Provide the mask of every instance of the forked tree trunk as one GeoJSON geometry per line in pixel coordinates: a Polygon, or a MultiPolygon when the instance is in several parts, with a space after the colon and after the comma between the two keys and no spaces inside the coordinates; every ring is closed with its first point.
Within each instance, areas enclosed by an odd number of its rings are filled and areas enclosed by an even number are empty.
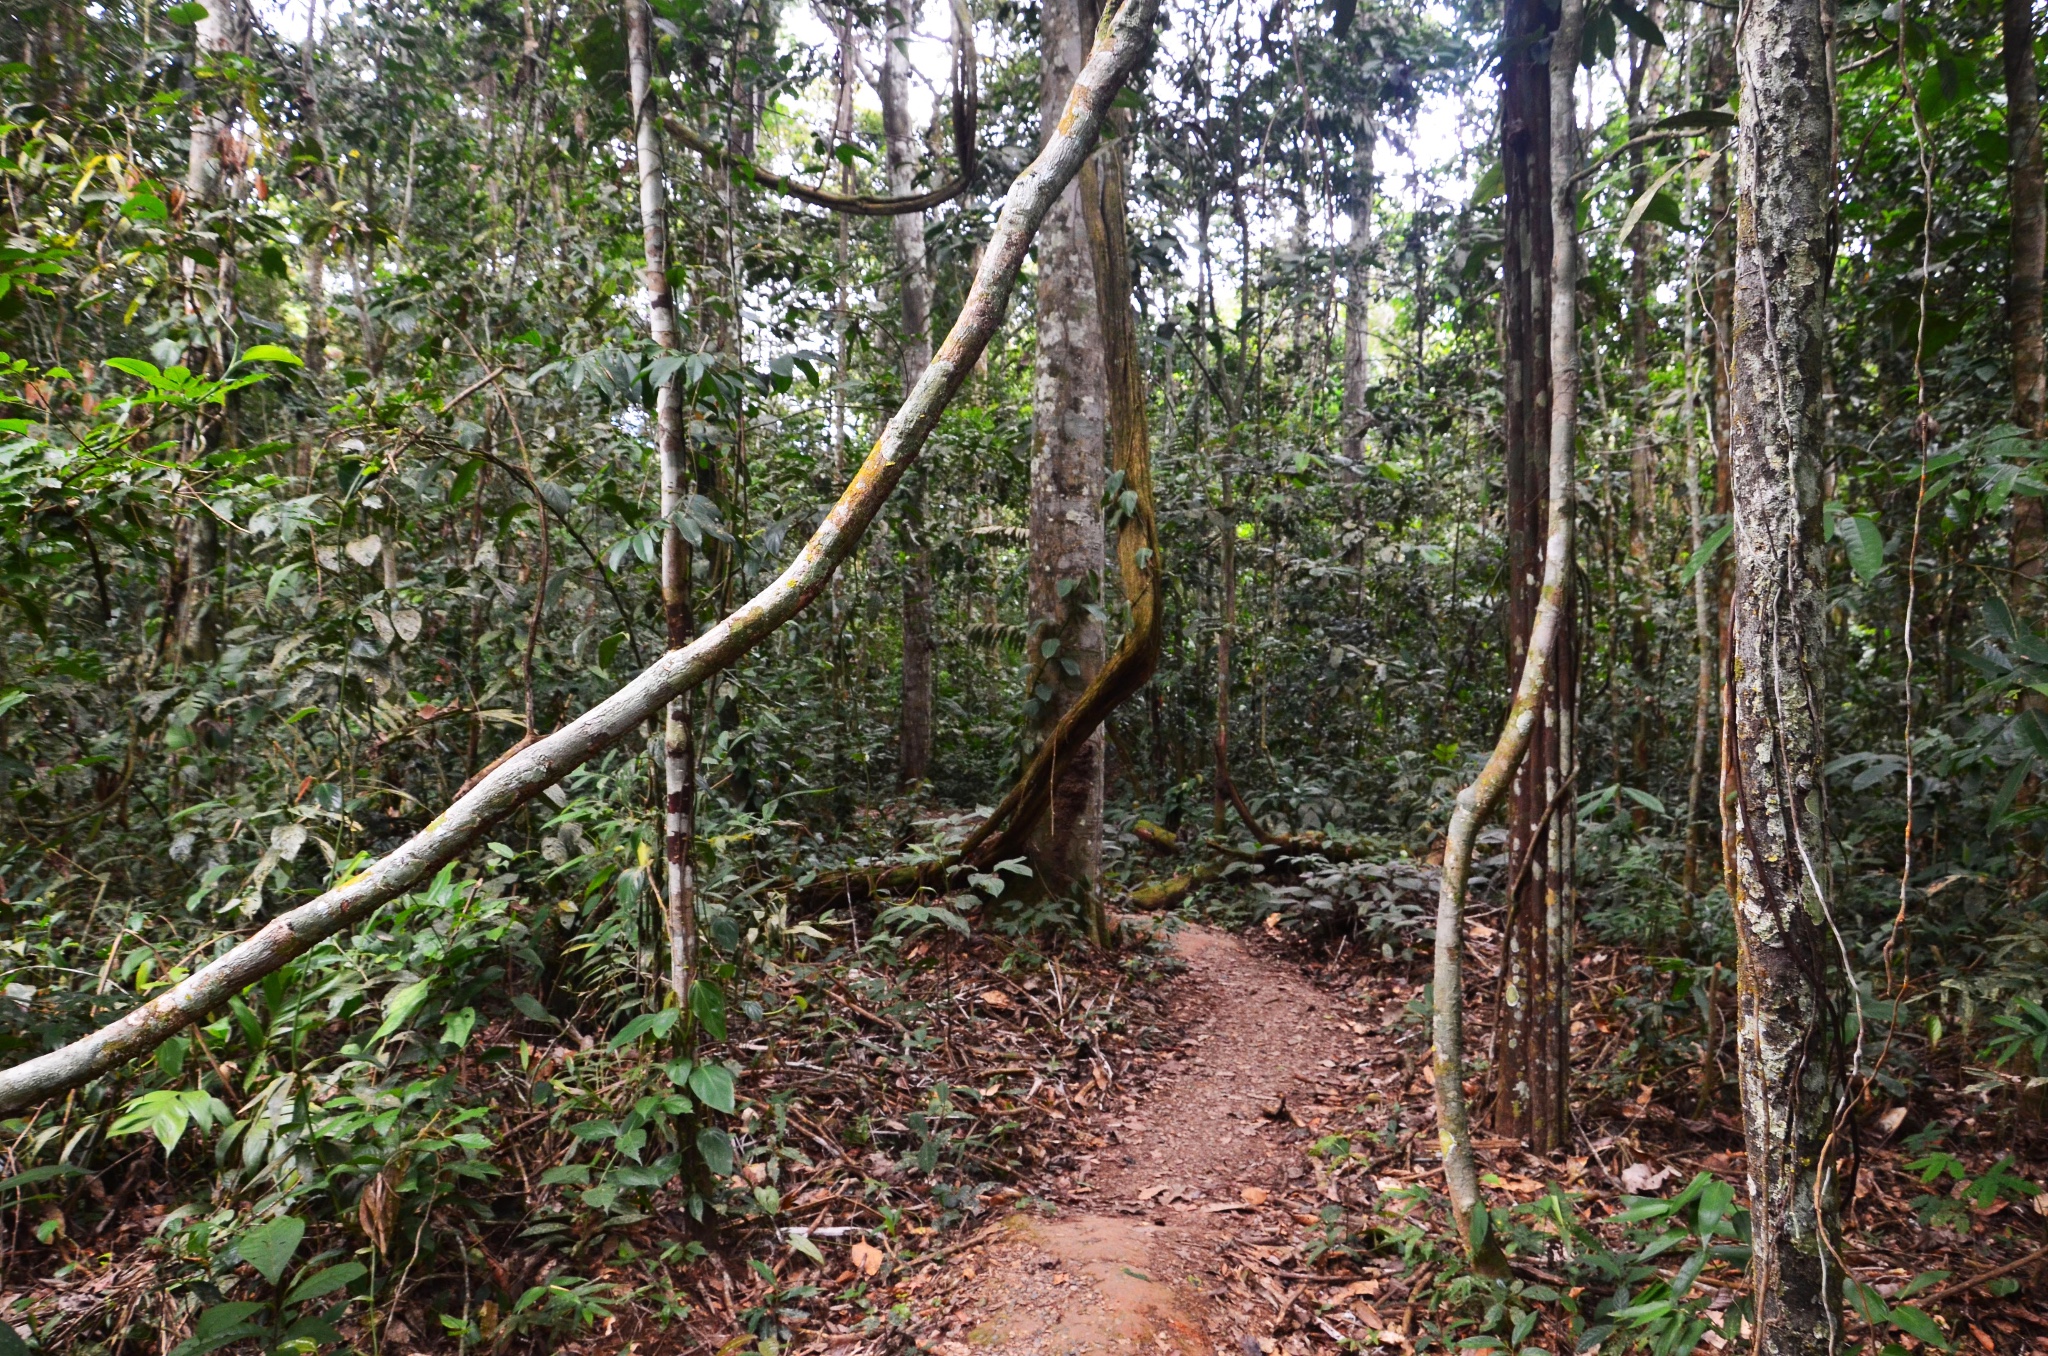
{"type": "Polygon", "coordinates": [[[1753,1227],[1752,1281],[1762,1356],[1831,1352],[1841,1345],[1838,1163],[1852,1151],[1839,1121],[1846,1099],[1841,1032],[1847,995],[1830,911],[1822,755],[1823,540],[1821,531],[1822,385],[1825,299],[1830,267],[1831,93],[1823,0],[1751,0],[1736,31],[1739,102],[1733,397],[1731,432],[1735,576],[1732,609],[1734,807],[1733,898],[1738,940],[1738,1046],[1753,1227]]]}
{"type": "MultiPolygon", "coordinates": [[[[1072,184],[1046,216],[1037,244],[1037,345],[1029,520],[1029,602],[1032,636],[1034,729],[1041,739],[1101,669],[1105,647],[1104,628],[1089,605],[1098,603],[1105,557],[1102,499],[1104,491],[1107,393],[1100,319],[1078,188],[1072,184]]],[[[1060,766],[1049,813],[1032,846],[1033,865],[1043,886],[1056,895],[1093,890],[1100,873],[1103,739],[1099,729],[1060,766]]],[[[1086,0],[1045,0],[1041,10],[1041,138],[1049,138],[1094,33],[1094,7],[1086,0]]]]}
{"type": "MultiPolygon", "coordinates": [[[[1453,1214],[1479,1269],[1504,1275],[1505,1259],[1477,1219],[1485,1204],[1479,1194],[1464,1090],[1462,965],[1465,896],[1477,830],[1508,792],[1511,779],[1535,744],[1568,638],[1579,360],[1577,334],[1573,91],[1584,13],[1582,0],[1562,0],[1548,66],[1550,156],[1547,327],[1549,358],[1547,533],[1542,556],[1540,590],[1511,708],[1490,757],[1474,782],[1459,793],[1447,833],[1436,924],[1433,1024],[1435,1097],[1444,1174],[1453,1214]]],[[[1537,939],[1559,963],[1568,959],[1570,916],[1552,911],[1534,922],[1537,939]]],[[[1553,1020],[1532,1000],[1524,1006],[1532,1026],[1553,1020]]],[[[1569,782],[1563,780],[1556,793],[1569,795],[1569,782]]],[[[1528,960],[1523,973],[1536,973],[1528,960]]]]}
{"type": "Polygon", "coordinates": [[[836,570],[852,555],[907,469],[916,462],[948,403],[966,381],[1002,320],[1006,302],[1038,226],[1079,170],[1116,95],[1154,41],[1157,0],[1125,0],[1107,23],[1047,141],[1030,166],[1013,180],[958,316],[927,370],[882,431],[862,466],[789,565],[769,584],[682,649],[669,652],[593,709],[499,761],[417,834],[308,902],[274,918],[253,934],[121,1017],[79,1040],[0,1071],[0,1114],[10,1113],[72,1088],[142,1055],[225,1004],[230,997],[434,875],[483,842],[495,825],[587,761],[629,737],[671,700],[732,665],[824,592],[836,570]]]}
{"type": "MultiPolygon", "coordinates": [[[[626,27],[631,95],[633,102],[643,246],[643,285],[647,293],[650,334],[656,345],[670,352],[681,347],[674,296],[669,276],[664,148],[653,86],[655,48],[652,19],[646,0],[626,0],[626,27]]],[[[663,901],[670,951],[670,980],[679,1009],[687,1014],[697,952],[693,862],[696,765],[690,695],[684,692],[668,703],[664,711],[663,754],[665,885],[663,901]]],[[[667,647],[671,652],[689,644],[694,631],[689,547],[673,519],[691,489],[681,393],[673,373],[656,391],[656,437],[664,528],[660,572],[667,647]]]]}
{"type": "MultiPolygon", "coordinates": [[[[1514,774],[1509,817],[1510,916],[1504,929],[1505,964],[1501,983],[1493,1128],[1542,1152],[1563,1145],[1568,1128],[1568,1028],[1573,801],[1570,784],[1577,682],[1575,631],[1568,588],[1528,751],[1514,774]]],[[[1553,258],[1558,230],[1553,209],[1559,127],[1571,129],[1570,83],[1565,83],[1562,120],[1549,66],[1540,56],[1551,18],[1539,0],[1514,0],[1506,10],[1508,51],[1524,54],[1504,64],[1502,124],[1506,225],[1503,272],[1506,470],[1509,568],[1509,672],[1518,674],[1525,665],[1541,601],[1549,520],[1553,403],[1553,258]]],[[[1562,145],[1569,164],[1570,137],[1562,145]]]]}
{"type": "MultiPolygon", "coordinates": [[[[2044,360],[2043,315],[2044,252],[2048,252],[2048,211],[2044,211],[2043,148],[2031,0],[2005,0],[2002,6],[2011,224],[2008,302],[2012,347],[2015,425],[2037,437],[2048,431],[2048,360],[2044,360]]],[[[2009,559],[2014,576],[2012,594],[2016,613],[2034,624],[2041,618],[2039,591],[2048,552],[2048,525],[2042,497],[2022,495],[2013,498],[2009,559]]]]}
{"type": "MultiPolygon", "coordinates": [[[[932,742],[933,666],[932,555],[923,515],[925,471],[918,467],[906,479],[898,531],[904,556],[901,609],[902,660],[901,664],[898,778],[903,786],[913,786],[928,777],[932,742]]],[[[909,105],[910,62],[906,48],[914,34],[915,0],[890,0],[880,88],[885,133],[888,189],[892,197],[911,196],[918,166],[917,143],[909,105]]],[[[899,369],[904,389],[909,390],[930,360],[931,282],[926,252],[924,215],[920,210],[890,218],[899,271],[899,369]]]]}

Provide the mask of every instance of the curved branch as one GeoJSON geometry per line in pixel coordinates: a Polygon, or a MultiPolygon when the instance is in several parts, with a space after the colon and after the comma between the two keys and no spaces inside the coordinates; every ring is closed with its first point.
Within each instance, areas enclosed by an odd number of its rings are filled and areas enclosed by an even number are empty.
{"type": "Polygon", "coordinates": [[[901,197],[844,194],[812,187],[767,170],[720,147],[669,113],[661,114],[662,127],[681,144],[700,155],[712,168],[731,168],[744,172],[755,184],[814,206],[849,215],[875,217],[905,215],[933,208],[958,196],[968,188],[978,167],[976,125],[978,114],[977,62],[970,17],[965,13],[964,0],[954,0],[954,71],[952,93],[953,130],[958,171],[952,180],[925,193],[901,197]]]}
{"type": "Polygon", "coordinates": [[[229,997],[430,878],[482,842],[493,826],[584,762],[629,737],[670,700],[733,664],[822,593],[838,567],[851,556],[1001,323],[1008,298],[1036,230],[1093,145],[1110,104],[1148,48],[1158,0],[1124,0],[1077,79],[1057,129],[1006,197],[975,280],[948,337],[843,493],[797,556],[776,580],[686,646],[669,652],[608,699],[505,761],[424,828],[385,857],[346,878],[312,901],[271,920],[255,933],[169,989],[80,1040],[0,1072],[0,1114],[13,1112],[84,1083],[145,1053],[226,1002],[229,997]]]}

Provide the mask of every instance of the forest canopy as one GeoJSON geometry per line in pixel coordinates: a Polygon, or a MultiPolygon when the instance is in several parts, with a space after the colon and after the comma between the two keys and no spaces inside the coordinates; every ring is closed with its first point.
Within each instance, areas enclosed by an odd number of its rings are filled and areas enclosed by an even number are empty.
{"type": "Polygon", "coordinates": [[[1157,1314],[1162,1347],[1235,1350],[2048,1351],[2048,595],[2041,23],[2029,2],[1825,6],[1818,0],[1502,0],[1498,3],[989,0],[401,0],[379,4],[37,0],[0,23],[0,1352],[1024,1350],[1013,1310],[1157,1314]],[[1059,1269],[1060,1304],[1033,1289],[1126,1214],[1161,1232],[1059,1269]]]}

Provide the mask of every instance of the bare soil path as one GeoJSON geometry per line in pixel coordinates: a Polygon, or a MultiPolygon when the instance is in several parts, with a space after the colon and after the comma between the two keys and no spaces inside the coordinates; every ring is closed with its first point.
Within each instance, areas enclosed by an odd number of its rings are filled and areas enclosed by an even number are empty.
{"type": "Polygon", "coordinates": [[[1303,1174],[1301,1138],[1285,1100],[1298,1081],[1313,1078],[1329,1044],[1317,1031],[1337,1019],[1330,1000],[1281,961],[1258,954],[1235,935],[1189,926],[1175,940],[1188,971],[1178,984],[1171,1015],[1183,1024],[1183,1040],[1133,1111],[1105,1122],[1102,1145],[1078,1163],[1066,1201],[1053,1210],[1019,1210],[957,1272],[946,1322],[926,1344],[947,1356],[980,1353],[1055,1356],[1141,1351],[1257,1356],[1262,1332],[1247,1330],[1242,1315],[1221,1302],[1222,1283],[1247,1229],[1271,1211],[1275,1230],[1293,1229],[1297,1221],[1280,1214],[1285,1187],[1303,1174]]]}

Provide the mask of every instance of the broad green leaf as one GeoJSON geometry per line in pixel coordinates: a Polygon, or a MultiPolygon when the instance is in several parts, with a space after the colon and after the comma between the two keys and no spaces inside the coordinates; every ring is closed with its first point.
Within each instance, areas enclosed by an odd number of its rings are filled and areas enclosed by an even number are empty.
{"type": "Polygon", "coordinates": [[[1688,584],[1698,572],[1711,561],[1732,534],[1732,521],[1718,528],[1707,537],[1689,559],[1678,577],[1681,584],[1688,584]]]}
{"type": "Polygon", "coordinates": [[[1884,539],[1873,516],[1844,514],[1837,522],[1837,530],[1843,541],[1852,569],[1861,581],[1868,583],[1884,568],[1884,539]]]}
{"type": "Polygon", "coordinates": [[[735,1088],[732,1074],[724,1065],[700,1062],[690,1073],[689,1088],[702,1103],[724,1113],[732,1113],[735,1108],[735,1088]]]}
{"type": "Polygon", "coordinates": [[[679,1009],[665,1008],[653,1013],[644,1013],[628,1022],[608,1043],[608,1049],[617,1050],[633,1043],[651,1032],[658,1038],[666,1036],[675,1026],[680,1016],[679,1009]]]}
{"type": "Polygon", "coordinates": [[[381,1041],[399,1029],[423,1003],[431,991],[432,983],[431,979],[422,979],[395,990],[386,997],[384,1005],[385,1017],[371,1037],[371,1044],[381,1041]]]}
{"type": "Polygon", "coordinates": [[[722,1128],[708,1126],[700,1129],[696,1139],[696,1147],[708,1170],[716,1177],[726,1177],[731,1175],[734,1165],[733,1145],[729,1136],[722,1128]]]}
{"type": "Polygon", "coordinates": [[[727,1035],[726,1002],[724,991],[716,984],[701,980],[693,983],[691,990],[691,1010],[701,1030],[713,1040],[722,1041],[727,1035]]]}
{"type": "Polygon", "coordinates": [[[234,1245],[238,1256],[251,1265],[273,1285],[278,1283],[303,1238],[306,1228],[304,1220],[291,1216],[280,1216],[241,1236],[234,1245]]]}
{"type": "Polygon", "coordinates": [[[237,364],[256,362],[275,362],[295,366],[303,366],[303,362],[298,356],[287,349],[275,344],[258,344],[243,352],[237,360],[237,364]]]}
{"type": "Polygon", "coordinates": [[[1908,1335],[1943,1351],[1953,1350],[1953,1345],[1946,1334],[1932,1318],[1922,1310],[1910,1305],[1899,1305],[1891,1308],[1889,1316],[1891,1322],[1908,1335]]]}
{"type": "Polygon", "coordinates": [[[357,1279],[367,1274],[367,1267],[361,1263],[349,1262],[325,1268],[299,1281],[285,1298],[285,1303],[293,1304],[320,1297],[350,1285],[357,1279]]]}

